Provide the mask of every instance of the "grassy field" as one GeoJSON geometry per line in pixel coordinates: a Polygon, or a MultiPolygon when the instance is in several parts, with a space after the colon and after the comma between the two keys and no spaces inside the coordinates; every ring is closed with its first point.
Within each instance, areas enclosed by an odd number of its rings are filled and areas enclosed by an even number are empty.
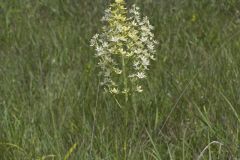
{"type": "Polygon", "coordinates": [[[155,26],[154,32],[159,44],[157,48],[157,59],[151,67],[145,86],[145,91],[137,96],[137,107],[135,111],[131,105],[126,108],[120,108],[111,95],[105,94],[99,84],[97,61],[94,57],[95,52],[89,45],[89,41],[94,34],[100,31],[101,24],[100,19],[111,1],[99,0],[0,0],[0,160],[23,160],[27,159],[52,160],[68,159],[80,160],[186,160],[198,159],[205,160],[236,160],[240,158],[240,0],[201,0],[197,1],[187,0],[127,0],[128,5],[135,3],[141,8],[141,12],[149,17],[151,24],[155,26]],[[127,110],[129,114],[129,126],[124,125],[124,114],[127,110]]]}

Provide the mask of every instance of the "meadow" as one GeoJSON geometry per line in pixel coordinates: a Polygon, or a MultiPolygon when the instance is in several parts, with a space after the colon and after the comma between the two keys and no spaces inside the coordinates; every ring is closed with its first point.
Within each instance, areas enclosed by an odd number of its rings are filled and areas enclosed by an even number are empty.
{"type": "Polygon", "coordinates": [[[134,3],[141,8],[141,13],[149,17],[151,24],[155,27],[154,32],[157,42],[157,60],[152,63],[144,87],[144,92],[136,96],[136,108],[132,108],[131,104],[121,109],[112,96],[104,93],[99,83],[97,60],[94,56],[95,52],[90,46],[90,40],[94,34],[100,31],[102,25],[100,20],[106,7],[110,4],[110,0],[41,0],[37,1],[25,0],[0,0],[0,160],[62,160],[193,160],[240,160],[240,0],[127,0],[128,7],[134,3]],[[124,124],[126,111],[128,115],[128,125],[124,124]]]}

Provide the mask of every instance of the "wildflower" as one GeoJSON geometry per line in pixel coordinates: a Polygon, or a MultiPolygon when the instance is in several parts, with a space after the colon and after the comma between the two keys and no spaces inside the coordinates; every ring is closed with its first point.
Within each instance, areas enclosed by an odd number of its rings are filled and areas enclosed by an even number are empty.
{"type": "Polygon", "coordinates": [[[117,94],[119,94],[119,90],[116,88],[112,88],[111,90],[110,88],[110,93],[117,94]]]}
{"type": "Polygon", "coordinates": [[[103,48],[99,46],[97,46],[96,51],[98,52],[102,52],[103,50],[103,48]]]}
{"type": "Polygon", "coordinates": [[[141,39],[141,42],[146,42],[148,40],[147,37],[141,37],[140,41],[141,39]]]}
{"type": "Polygon", "coordinates": [[[145,72],[139,72],[135,75],[139,78],[142,79],[146,77],[147,76],[143,73],[145,72]]]}
{"type": "Polygon", "coordinates": [[[143,57],[141,58],[142,62],[142,64],[144,67],[148,67],[146,66],[150,65],[149,59],[145,58],[147,57],[143,57]]]}
{"type": "Polygon", "coordinates": [[[142,86],[137,86],[136,89],[136,91],[140,93],[143,92],[142,86]]]}
{"type": "Polygon", "coordinates": [[[112,37],[111,40],[113,42],[118,42],[119,40],[119,38],[117,37],[112,37]]]}
{"type": "Polygon", "coordinates": [[[126,88],[121,92],[124,94],[128,93],[130,91],[128,90],[130,89],[126,88]]]}
{"type": "Polygon", "coordinates": [[[194,22],[198,19],[197,18],[195,14],[192,14],[192,16],[191,21],[194,22]]]}
{"type": "Polygon", "coordinates": [[[147,46],[150,50],[154,50],[154,46],[151,42],[151,44],[148,44],[147,46]]]}
{"type": "Polygon", "coordinates": [[[106,48],[110,45],[106,42],[103,42],[102,47],[104,48],[106,48]]]}
{"type": "Polygon", "coordinates": [[[135,67],[139,66],[140,64],[140,62],[139,61],[135,61],[133,65],[135,67]]]}
{"type": "Polygon", "coordinates": [[[117,68],[113,68],[116,74],[121,74],[122,72],[123,71],[117,68]]]}
{"type": "Polygon", "coordinates": [[[103,85],[106,90],[113,94],[127,94],[130,92],[142,92],[143,90],[140,84],[142,80],[146,78],[146,70],[148,70],[151,60],[155,60],[155,46],[158,42],[154,40],[154,38],[152,31],[154,27],[150,23],[148,17],[142,18],[139,11],[141,9],[134,4],[129,10],[125,7],[126,5],[125,0],[115,0],[115,2],[111,4],[109,8],[106,9],[103,18],[101,19],[105,24],[102,28],[102,33],[96,34],[93,37],[90,42],[90,46],[94,47],[96,52],[96,56],[99,60],[98,65],[101,70],[99,74],[102,78],[101,85],[103,85]]]}

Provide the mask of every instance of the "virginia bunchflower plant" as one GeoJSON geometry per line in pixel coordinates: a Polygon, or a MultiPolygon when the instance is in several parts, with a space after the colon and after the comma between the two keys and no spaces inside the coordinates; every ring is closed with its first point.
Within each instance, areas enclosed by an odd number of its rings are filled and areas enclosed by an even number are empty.
{"type": "Polygon", "coordinates": [[[139,12],[139,8],[134,5],[129,9],[125,8],[126,4],[124,0],[115,0],[115,2],[110,5],[110,7],[105,10],[105,14],[101,20],[105,24],[102,28],[102,32],[93,36],[91,40],[91,45],[95,48],[96,52],[95,56],[99,59],[98,64],[101,70],[99,75],[102,77],[101,85],[103,85],[106,91],[108,91],[113,94],[125,94],[126,96],[134,92],[143,92],[142,81],[147,78],[146,71],[149,70],[149,67],[151,60],[155,60],[155,47],[157,43],[154,39],[154,34],[151,32],[154,28],[150,23],[147,16],[142,18],[139,12]]]}

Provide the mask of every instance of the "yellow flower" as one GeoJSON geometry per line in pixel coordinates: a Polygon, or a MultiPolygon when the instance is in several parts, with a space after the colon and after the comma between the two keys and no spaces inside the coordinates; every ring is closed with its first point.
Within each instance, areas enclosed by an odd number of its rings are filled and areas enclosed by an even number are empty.
{"type": "Polygon", "coordinates": [[[117,94],[119,94],[119,90],[116,88],[112,88],[111,90],[110,88],[110,93],[117,94]]]}
{"type": "Polygon", "coordinates": [[[195,22],[197,19],[196,15],[194,14],[193,13],[191,20],[193,22],[195,22]]]}
{"type": "Polygon", "coordinates": [[[127,18],[122,15],[118,14],[117,13],[114,17],[116,20],[125,21],[126,19],[127,18]]]}
{"type": "Polygon", "coordinates": [[[121,74],[122,72],[123,71],[115,67],[113,67],[114,72],[117,74],[121,74]]]}
{"type": "Polygon", "coordinates": [[[140,93],[143,91],[142,86],[137,86],[136,91],[140,93]]]}

